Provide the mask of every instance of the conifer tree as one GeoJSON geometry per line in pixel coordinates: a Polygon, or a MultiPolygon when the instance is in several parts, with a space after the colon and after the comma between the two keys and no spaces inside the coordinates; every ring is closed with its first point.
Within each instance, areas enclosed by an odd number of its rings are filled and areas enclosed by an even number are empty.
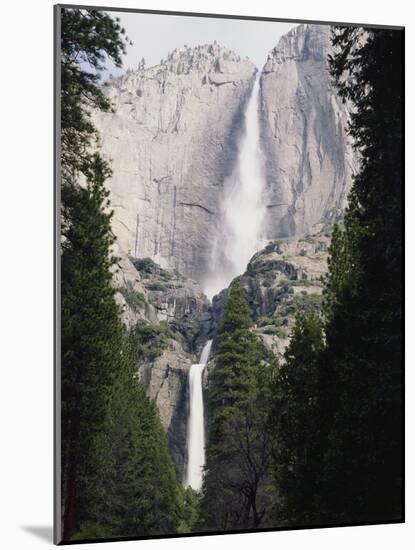
{"type": "Polygon", "coordinates": [[[91,147],[99,137],[90,117],[91,109],[110,110],[111,104],[98,85],[100,80],[106,58],[110,58],[117,67],[121,67],[122,57],[126,50],[125,30],[119,25],[119,19],[114,19],[104,11],[91,9],[61,8],[61,15],[61,174],[63,187],[77,185],[80,174],[87,175],[93,162],[91,147]]]}
{"type": "Polygon", "coordinates": [[[356,29],[351,27],[334,30],[333,42],[336,52],[330,59],[331,71],[341,96],[353,104],[349,131],[360,154],[360,168],[354,180],[345,221],[343,252],[332,248],[329,287],[332,297],[326,330],[327,346],[322,362],[323,395],[329,396],[326,409],[326,439],[328,443],[323,462],[318,495],[318,505],[326,521],[379,521],[401,518],[402,480],[402,115],[403,104],[402,71],[403,33],[397,30],[356,29]],[[335,274],[342,272],[345,261],[349,267],[340,286],[335,274]]]}
{"type": "MultiPolygon", "coordinates": [[[[168,449],[166,435],[162,426],[155,404],[146,397],[143,387],[137,376],[137,338],[132,330],[122,344],[120,356],[116,362],[116,377],[112,385],[108,409],[108,420],[101,428],[98,434],[103,445],[99,450],[106,467],[105,471],[89,472],[85,478],[90,496],[87,506],[82,507],[79,516],[79,526],[72,539],[77,540],[148,535],[170,534],[178,531],[183,522],[184,514],[184,492],[177,479],[173,463],[168,449]]],[[[92,459],[96,465],[96,457],[92,456],[92,459]]]]}
{"type": "Polygon", "coordinates": [[[61,259],[62,287],[61,446],[63,540],[92,539],[102,537],[171,533],[176,531],[182,518],[182,494],[168,450],[166,437],[154,404],[148,400],[137,378],[138,346],[131,335],[129,339],[121,322],[112,281],[111,269],[116,261],[111,252],[114,237],[111,228],[112,213],[105,182],[110,174],[110,167],[92,147],[97,134],[89,115],[90,108],[110,109],[110,104],[96,84],[106,55],[119,65],[124,46],[120,25],[102,11],[69,9],[62,9],[62,255],[61,259]],[[97,73],[87,72],[83,67],[88,62],[97,73]]]}
{"type": "Polygon", "coordinates": [[[118,65],[125,47],[121,36],[123,32],[118,23],[105,13],[94,10],[61,9],[61,177],[62,219],[61,294],[62,298],[61,423],[62,501],[63,536],[66,540],[72,537],[80,525],[81,519],[88,516],[99,504],[100,480],[104,479],[109,467],[105,459],[107,442],[103,436],[108,416],[108,403],[122,341],[122,329],[111,283],[110,269],[115,261],[109,250],[114,240],[111,229],[111,214],[108,210],[108,194],[103,184],[110,173],[109,165],[91,147],[96,131],[90,119],[90,109],[94,107],[109,110],[110,104],[96,85],[106,54],[118,65]],[[91,68],[91,72],[83,68],[87,63],[91,68]],[[81,175],[85,184],[80,185],[81,175]]]}
{"type": "Polygon", "coordinates": [[[108,173],[98,154],[93,160],[87,186],[68,193],[64,209],[71,223],[63,232],[61,267],[62,275],[62,364],[61,372],[62,426],[63,503],[64,535],[68,539],[75,531],[83,509],[92,506],[95,499],[92,489],[93,479],[104,477],[106,471],[104,442],[102,436],[107,419],[109,398],[122,343],[122,327],[119,320],[119,311],[114,299],[110,268],[114,260],[109,251],[113,238],[110,225],[112,215],[104,210],[108,205],[108,194],[103,184],[108,173]]]}
{"type": "Polygon", "coordinates": [[[285,361],[278,370],[273,382],[273,404],[271,410],[271,422],[276,434],[276,444],[274,450],[274,472],[280,498],[279,506],[276,510],[275,521],[280,525],[307,525],[313,522],[313,505],[316,487],[316,476],[318,469],[319,420],[320,399],[319,390],[319,361],[324,345],[322,321],[316,314],[298,314],[291,336],[290,342],[284,357],[285,361]]]}
{"type": "Polygon", "coordinates": [[[270,487],[270,463],[272,448],[272,438],[268,428],[269,380],[271,369],[262,363],[261,349],[258,339],[250,329],[251,324],[247,302],[240,284],[237,280],[232,285],[218,332],[217,347],[215,357],[216,366],[211,378],[211,388],[209,392],[209,407],[211,419],[202,501],[202,512],[205,522],[203,528],[217,530],[244,528],[255,528],[264,523],[272,503],[270,487]]]}
{"type": "Polygon", "coordinates": [[[156,406],[145,394],[143,387],[137,376],[137,357],[138,341],[132,330],[123,346],[123,352],[112,393],[109,412],[111,421],[105,435],[106,439],[111,442],[110,452],[113,462],[113,466],[106,481],[105,500],[105,507],[101,517],[97,517],[96,521],[103,523],[109,534],[117,537],[176,533],[183,518],[183,491],[177,480],[173,462],[168,449],[166,434],[162,426],[156,406]]]}
{"type": "MultiPolygon", "coordinates": [[[[350,284],[353,286],[354,278],[352,274],[353,266],[350,247],[345,230],[341,228],[338,224],[335,224],[332,231],[328,257],[328,273],[324,278],[323,301],[323,305],[326,321],[334,315],[337,308],[341,306],[347,295],[351,290],[350,284]]],[[[351,212],[349,205],[349,216],[351,212]]]]}
{"type": "Polygon", "coordinates": [[[354,178],[343,228],[334,226],[324,290],[324,345],[321,322],[316,318],[301,317],[297,319],[285,360],[276,378],[272,415],[277,441],[274,454],[276,481],[281,496],[280,519],[287,524],[308,525],[312,523],[362,522],[395,520],[402,517],[402,186],[402,33],[396,30],[377,30],[348,27],[336,29],[333,34],[335,53],[329,60],[331,71],[341,97],[352,104],[349,132],[360,155],[360,169],[354,178]]]}
{"type": "Polygon", "coordinates": [[[137,351],[138,345],[136,335],[131,331],[124,347],[124,360],[120,366],[110,406],[111,426],[107,436],[112,445],[112,452],[115,462],[113,471],[109,481],[106,497],[108,517],[106,521],[112,536],[129,536],[176,533],[182,517],[183,498],[167,443],[167,436],[162,426],[156,406],[146,395],[137,374],[137,351]]]}
{"type": "Polygon", "coordinates": [[[255,335],[250,330],[251,322],[248,305],[245,298],[243,290],[238,281],[231,286],[229,296],[218,331],[218,336],[215,357],[216,367],[211,380],[212,389],[209,395],[210,405],[214,413],[214,419],[219,420],[224,416],[236,405],[242,405],[244,400],[249,400],[250,394],[255,391],[256,375],[256,370],[261,360],[261,355],[259,343],[255,335]]]}

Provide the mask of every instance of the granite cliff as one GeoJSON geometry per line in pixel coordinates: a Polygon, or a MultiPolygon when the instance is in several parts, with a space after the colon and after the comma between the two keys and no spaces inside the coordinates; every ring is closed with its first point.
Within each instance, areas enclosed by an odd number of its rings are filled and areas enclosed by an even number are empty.
{"type": "Polygon", "coordinates": [[[215,44],[192,48],[176,49],[158,65],[147,69],[142,66],[136,71],[130,71],[122,77],[107,81],[103,89],[113,104],[113,113],[95,113],[94,120],[101,136],[103,154],[112,161],[113,175],[109,182],[114,218],[114,230],[121,248],[132,257],[150,257],[164,267],[174,268],[190,278],[200,280],[209,261],[211,244],[208,236],[213,233],[220,208],[223,182],[231,172],[237,156],[237,142],[240,135],[243,110],[251,89],[256,69],[249,60],[242,60],[232,52],[215,44]]]}
{"type": "Polygon", "coordinates": [[[318,221],[333,222],[344,210],[357,160],[350,141],[345,132],[349,115],[348,106],[342,103],[331,83],[328,67],[327,57],[331,52],[330,27],[321,25],[299,25],[281,38],[278,44],[269,54],[261,75],[261,142],[264,155],[267,191],[266,196],[267,212],[264,230],[265,239],[274,239],[307,233],[318,221]]]}
{"type": "MultiPolygon", "coordinates": [[[[211,258],[213,243],[221,233],[221,209],[226,191],[225,187],[238,159],[238,152],[245,129],[244,111],[253,86],[256,70],[251,62],[218,45],[214,44],[173,50],[159,65],[147,69],[141,62],[137,70],[106,82],[104,88],[113,105],[113,113],[94,113],[94,120],[101,137],[103,154],[112,161],[113,175],[109,181],[114,217],[114,230],[121,248],[132,257],[150,257],[163,267],[175,269],[187,277],[203,283],[211,258]]],[[[266,216],[262,233],[265,241],[308,233],[317,222],[333,222],[344,209],[356,160],[345,131],[349,108],[341,102],[331,84],[327,64],[327,56],[330,52],[330,28],[316,25],[300,25],[283,37],[269,55],[260,77],[259,118],[264,167],[266,216]]]]}

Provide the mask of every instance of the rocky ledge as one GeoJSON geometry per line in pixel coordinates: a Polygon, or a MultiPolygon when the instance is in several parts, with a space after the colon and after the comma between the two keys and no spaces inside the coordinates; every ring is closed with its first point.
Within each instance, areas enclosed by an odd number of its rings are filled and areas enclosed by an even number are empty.
{"type": "MultiPolygon", "coordinates": [[[[240,278],[240,284],[245,290],[253,322],[253,329],[261,339],[266,350],[275,352],[281,358],[288,344],[290,331],[294,324],[295,314],[301,311],[320,311],[322,303],[323,278],[327,270],[328,249],[330,242],[330,232],[323,230],[303,237],[270,242],[265,248],[253,256],[247,267],[246,271],[240,278]]],[[[228,293],[227,288],[214,298],[212,307],[214,323],[217,328],[228,293]]]]}

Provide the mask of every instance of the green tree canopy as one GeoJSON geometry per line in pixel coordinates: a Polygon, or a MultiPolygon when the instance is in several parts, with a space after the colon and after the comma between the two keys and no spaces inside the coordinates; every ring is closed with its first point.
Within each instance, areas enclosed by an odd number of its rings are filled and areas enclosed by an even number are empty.
{"type": "Polygon", "coordinates": [[[270,482],[270,468],[273,437],[268,427],[268,414],[271,367],[263,364],[260,344],[257,337],[250,329],[251,323],[248,306],[241,285],[236,281],[231,287],[218,332],[214,371],[211,377],[211,386],[209,392],[209,409],[211,420],[207,450],[206,467],[201,505],[204,522],[201,528],[217,530],[244,528],[255,528],[266,522],[266,516],[272,505],[272,488],[270,482]]]}
{"type": "Polygon", "coordinates": [[[349,132],[360,155],[360,167],[354,178],[343,234],[334,240],[331,251],[328,291],[326,336],[327,347],[322,359],[322,393],[326,399],[326,417],[325,428],[328,445],[323,459],[318,504],[327,521],[380,521],[401,518],[402,476],[402,169],[402,133],[403,91],[402,87],[403,33],[398,30],[360,29],[350,27],[335,29],[333,35],[334,54],[330,59],[331,72],[341,96],[352,104],[349,132]]]}
{"type": "Polygon", "coordinates": [[[318,448],[320,433],[319,427],[320,415],[319,374],[319,362],[321,353],[324,348],[323,325],[321,318],[314,314],[298,314],[290,339],[290,343],[285,353],[284,362],[279,369],[273,383],[273,404],[271,410],[271,424],[276,432],[276,444],[274,450],[274,474],[280,497],[279,505],[276,509],[275,521],[279,524],[290,525],[307,525],[314,522],[314,500],[316,488],[316,476],[318,469],[318,448]]]}
{"type": "Polygon", "coordinates": [[[91,109],[110,110],[111,105],[98,85],[106,60],[111,59],[118,68],[122,63],[122,56],[126,50],[125,30],[119,25],[119,19],[114,19],[103,11],[91,9],[61,8],[61,168],[62,184],[75,185],[80,174],[88,177],[93,164],[91,149],[93,142],[98,136],[90,117],[91,109]]]}
{"type": "Polygon", "coordinates": [[[97,85],[104,61],[108,57],[119,65],[124,51],[123,32],[118,23],[102,11],[64,8],[62,12],[62,201],[61,283],[62,299],[61,436],[63,537],[64,541],[146,534],[163,534],[176,532],[183,518],[183,497],[167,446],[167,440],[155,406],[146,396],[137,376],[139,345],[132,331],[129,337],[120,319],[120,310],[116,303],[111,271],[116,261],[111,251],[114,239],[111,227],[112,213],[105,182],[111,172],[108,164],[93,147],[92,139],[97,136],[88,111],[93,108],[108,110],[111,106],[97,85]],[[94,69],[96,73],[85,70],[86,64],[94,69]]]}

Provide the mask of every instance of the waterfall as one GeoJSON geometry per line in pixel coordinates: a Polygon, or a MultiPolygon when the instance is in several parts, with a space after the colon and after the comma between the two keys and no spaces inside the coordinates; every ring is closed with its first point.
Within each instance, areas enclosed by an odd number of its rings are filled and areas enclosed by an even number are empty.
{"type": "Polygon", "coordinates": [[[213,244],[209,271],[204,286],[205,294],[210,298],[222,289],[228,286],[232,279],[245,271],[248,262],[254,253],[261,249],[261,228],[265,213],[265,208],[262,195],[264,191],[263,158],[260,148],[259,115],[258,101],[260,88],[259,81],[259,73],[257,73],[250,97],[244,114],[245,132],[240,144],[237,162],[232,174],[224,183],[224,196],[222,206],[222,213],[215,240],[213,244]]]}
{"type": "Polygon", "coordinates": [[[212,339],[206,342],[202,351],[199,363],[191,366],[189,373],[189,396],[190,410],[188,428],[188,461],[186,481],[186,486],[190,486],[196,490],[200,490],[202,483],[202,473],[205,460],[205,445],[204,422],[204,408],[202,386],[202,376],[204,368],[208,361],[212,343],[212,339]]]}
{"type": "MultiPolygon", "coordinates": [[[[257,74],[244,114],[245,131],[240,143],[237,163],[231,175],[224,183],[224,193],[220,221],[213,241],[211,259],[204,286],[206,296],[211,297],[229,284],[235,276],[244,272],[248,262],[254,253],[261,248],[261,230],[265,209],[262,195],[264,190],[263,161],[260,149],[258,100],[259,96],[259,75],[257,74]]],[[[188,425],[188,464],[185,485],[197,490],[201,488],[205,455],[204,410],[202,386],[202,374],[209,357],[212,341],[210,339],[204,346],[199,363],[191,366],[189,376],[190,411],[188,425]]]]}

